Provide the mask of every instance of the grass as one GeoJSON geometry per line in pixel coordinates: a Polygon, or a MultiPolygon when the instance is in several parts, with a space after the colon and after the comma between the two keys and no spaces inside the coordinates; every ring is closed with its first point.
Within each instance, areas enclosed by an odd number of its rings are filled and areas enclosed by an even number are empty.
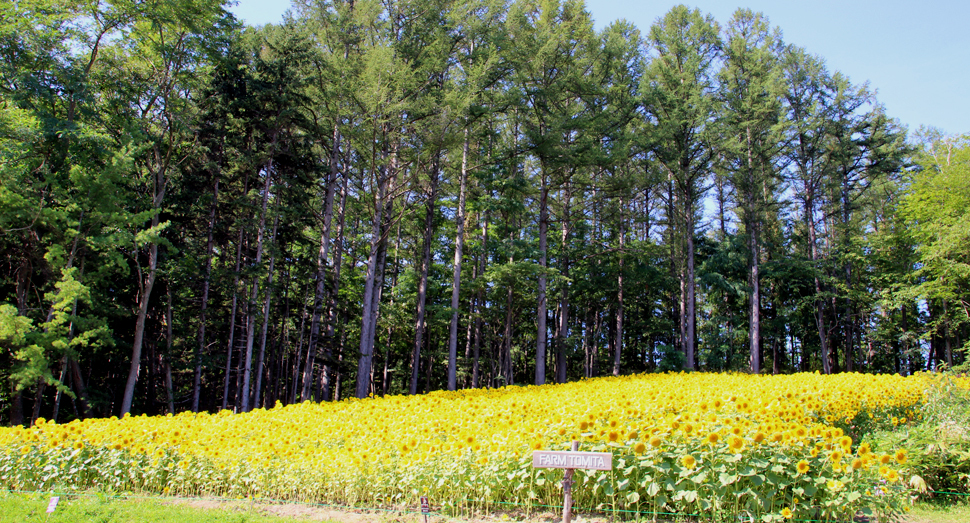
{"type": "Polygon", "coordinates": [[[916,504],[910,513],[904,516],[903,521],[910,523],[965,523],[970,522],[970,504],[963,502],[950,504],[930,503],[925,503],[921,502],[916,504]]]}
{"type": "MultiPolygon", "coordinates": [[[[61,496],[55,512],[49,515],[46,511],[51,495],[44,493],[12,493],[0,491],[0,523],[18,523],[34,521],[49,523],[238,523],[298,523],[312,520],[296,517],[266,515],[259,504],[253,506],[244,502],[228,503],[212,502],[209,508],[198,508],[184,504],[174,503],[172,498],[141,496],[123,497],[94,493],[66,496],[61,496]]],[[[909,513],[900,516],[897,523],[970,523],[970,502],[962,501],[950,504],[921,502],[916,504],[909,513]]],[[[383,518],[368,518],[352,513],[347,513],[342,518],[339,514],[330,516],[329,522],[344,521],[354,523],[363,523],[376,520],[398,522],[403,520],[397,517],[383,518]]],[[[520,517],[510,518],[506,515],[497,521],[514,521],[520,517]]],[[[312,521],[321,521],[320,515],[316,515],[312,521]]],[[[532,518],[531,521],[540,521],[544,518],[532,518]]],[[[585,517],[579,516],[579,520],[586,521],[585,517]]]]}
{"type": "Polygon", "coordinates": [[[244,507],[202,509],[174,503],[163,498],[124,498],[94,493],[75,496],[62,496],[54,512],[50,514],[46,512],[51,496],[47,494],[29,494],[0,492],[0,523],[19,523],[32,521],[50,523],[224,523],[292,523],[310,520],[265,515],[250,507],[248,511],[244,507]]]}

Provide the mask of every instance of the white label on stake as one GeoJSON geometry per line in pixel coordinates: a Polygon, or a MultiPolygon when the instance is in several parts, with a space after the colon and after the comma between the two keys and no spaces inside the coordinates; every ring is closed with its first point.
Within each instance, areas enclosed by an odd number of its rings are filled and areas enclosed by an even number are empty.
{"type": "Polygon", "coordinates": [[[538,468],[581,469],[598,470],[612,470],[612,454],[603,452],[554,451],[534,451],[533,456],[533,467],[538,468]]]}
{"type": "Polygon", "coordinates": [[[59,501],[59,497],[55,496],[56,497],[51,497],[49,504],[46,511],[48,514],[54,512],[56,508],[59,501]]]}

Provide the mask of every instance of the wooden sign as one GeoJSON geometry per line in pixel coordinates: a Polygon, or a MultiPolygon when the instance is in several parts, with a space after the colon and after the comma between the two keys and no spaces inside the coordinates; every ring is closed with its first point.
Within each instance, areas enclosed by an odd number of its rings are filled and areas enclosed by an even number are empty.
{"type": "Polygon", "coordinates": [[[578,452],[580,442],[574,440],[571,444],[571,451],[533,451],[533,468],[550,468],[565,469],[562,485],[564,494],[562,523],[570,523],[572,506],[572,494],[573,476],[575,469],[598,470],[612,470],[612,454],[601,452],[578,452]]]}
{"type": "Polygon", "coordinates": [[[577,469],[600,470],[612,470],[612,454],[601,452],[541,451],[533,451],[533,468],[542,468],[577,469]]]}

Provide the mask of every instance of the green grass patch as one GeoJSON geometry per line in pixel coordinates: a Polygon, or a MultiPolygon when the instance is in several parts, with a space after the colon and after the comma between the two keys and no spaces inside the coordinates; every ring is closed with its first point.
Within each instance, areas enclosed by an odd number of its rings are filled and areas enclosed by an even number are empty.
{"type": "Polygon", "coordinates": [[[102,494],[62,495],[55,511],[49,515],[46,511],[52,494],[18,493],[0,492],[0,523],[19,523],[33,521],[55,523],[250,523],[292,523],[310,520],[261,514],[258,505],[247,510],[242,506],[206,509],[192,507],[164,498],[134,497],[121,497],[102,494]]]}
{"type": "Polygon", "coordinates": [[[964,502],[952,503],[948,504],[942,503],[934,503],[920,502],[915,504],[910,513],[905,515],[903,520],[908,523],[965,523],[970,522],[970,504],[964,502]]]}

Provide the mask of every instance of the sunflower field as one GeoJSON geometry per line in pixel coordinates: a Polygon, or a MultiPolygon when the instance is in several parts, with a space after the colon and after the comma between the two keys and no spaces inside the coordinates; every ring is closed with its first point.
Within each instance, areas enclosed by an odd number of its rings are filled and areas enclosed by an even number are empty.
{"type": "Polygon", "coordinates": [[[282,406],[248,413],[184,414],[160,417],[134,416],[56,424],[40,420],[30,428],[0,429],[0,487],[13,490],[86,489],[306,501],[364,507],[412,507],[420,496],[429,496],[437,509],[454,514],[516,506],[529,510],[562,504],[562,470],[531,468],[532,450],[568,450],[571,440],[581,441],[581,450],[613,453],[613,471],[575,471],[574,503],[577,509],[639,517],[662,514],[685,514],[720,520],[744,515],[771,522],[789,519],[846,519],[858,514],[883,515],[903,511],[908,503],[906,448],[878,448],[866,435],[918,420],[932,377],[864,374],[763,376],[740,374],[679,373],[600,378],[559,385],[510,387],[282,406]]]}

